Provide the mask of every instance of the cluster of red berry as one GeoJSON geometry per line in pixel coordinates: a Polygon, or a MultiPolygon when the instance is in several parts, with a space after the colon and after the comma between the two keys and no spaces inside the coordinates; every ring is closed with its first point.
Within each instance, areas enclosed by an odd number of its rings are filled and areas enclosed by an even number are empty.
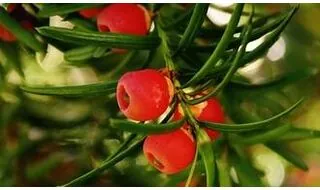
{"type": "MultiPolygon", "coordinates": [[[[125,73],[118,82],[117,91],[117,100],[121,111],[127,118],[138,121],[144,121],[157,119],[166,111],[169,106],[174,95],[174,87],[170,79],[161,72],[151,69],[136,71],[125,73]]],[[[173,174],[179,172],[188,167],[195,157],[196,147],[196,142],[190,130],[189,124],[185,123],[181,128],[172,132],[161,134],[148,136],[144,142],[143,149],[144,153],[150,164],[162,172],[168,174],[173,174]]],[[[142,6],[134,4],[112,4],[102,8],[93,8],[80,11],[80,15],[86,18],[91,18],[96,17],[99,31],[104,32],[111,32],[136,35],[146,35],[149,31],[151,20],[150,15],[146,9],[142,6]]],[[[217,99],[212,98],[204,102],[190,107],[195,117],[200,121],[216,122],[220,123],[224,122],[224,115],[222,107],[217,99]]],[[[182,109],[178,106],[171,120],[179,120],[184,115],[182,109]]],[[[206,131],[211,140],[215,140],[219,136],[219,132],[205,128],[206,131]]]]}
{"type": "MultiPolygon", "coordinates": [[[[117,91],[117,99],[120,109],[126,117],[133,120],[142,121],[153,120],[161,116],[169,106],[174,93],[174,89],[170,80],[160,72],[152,69],[148,69],[144,70],[125,73],[118,82],[117,91]]],[[[188,167],[194,158],[196,150],[196,143],[192,134],[188,123],[185,123],[180,129],[167,133],[147,136],[143,147],[144,153],[151,165],[152,165],[160,171],[167,174],[173,174],[179,172],[188,167]]],[[[204,102],[190,107],[195,117],[200,121],[216,122],[220,123],[224,122],[224,115],[222,107],[217,99],[212,98],[204,102]]],[[[172,121],[181,119],[183,115],[182,109],[178,105],[171,119],[172,121]]],[[[215,140],[219,136],[219,132],[205,128],[206,131],[211,140],[215,140]]]]}

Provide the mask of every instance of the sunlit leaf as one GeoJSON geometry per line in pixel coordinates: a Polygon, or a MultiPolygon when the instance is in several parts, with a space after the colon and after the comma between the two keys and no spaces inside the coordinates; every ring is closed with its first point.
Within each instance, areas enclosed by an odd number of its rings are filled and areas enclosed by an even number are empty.
{"type": "MultiPolygon", "coordinates": [[[[228,154],[227,149],[224,149],[225,150],[221,150],[221,152],[216,158],[216,162],[218,173],[219,181],[219,185],[222,187],[231,187],[232,185],[231,179],[230,176],[230,166],[228,160],[228,154]]],[[[222,147],[218,147],[218,148],[214,150],[217,151],[217,149],[222,149],[224,148],[222,147]]]]}
{"type": "Polygon", "coordinates": [[[81,47],[69,50],[64,53],[64,59],[67,61],[73,62],[74,61],[81,61],[89,59],[93,57],[93,54],[97,48],[96,46],[83,46],[85,47],[81,47]]]}

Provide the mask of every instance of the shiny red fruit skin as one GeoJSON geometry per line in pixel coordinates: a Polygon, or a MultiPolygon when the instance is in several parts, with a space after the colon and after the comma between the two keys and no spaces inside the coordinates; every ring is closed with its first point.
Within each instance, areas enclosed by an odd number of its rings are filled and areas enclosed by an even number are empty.
{"type": "Polygon", "coordinates": [[[127,34],[138,35],[147,35],[149,28],[148,19],[146,16],[144,9],[140,6],[136,4],[123,3],[121,4],[112,4],[104,8],[100,13],[97,18],[97,22],[98,28],[100,32],[107,32],[109,31],[115,33],[127,34]]]}
{"type": "Polygon", "coordinates": [[[125,114],[124,115],[130,119],[141,121],[152,120],[158,118],[168,107],[170,102],[170,96],[168,84],[165,78],[161,73],[156,70],[150,69],[146,69],[144,70],[129,72],[123,75],[120,79],[117,86],[117,101],[121,111],[125,114]]]}
{"type": "MultiPolygon", "coordinates": [[[[206,101],[207,105],[201,111],[200,115],[196,116],[196,118],[200,121],[206,122],[223,123],[225,122],[225,118],[223,109],[221,105],[218,100],[214,98],[211,98],[206,101]]],[[[220,133],[219,132],[212,129],[206,128],[203,129],[205,130],[212,141],[217,139],[220,135],[220,133]]],[[[174,113],[172,119],[173,120],[175,121],[178,120],[182,118],[182,114],[180,112],[178,108],[177,108],[174,113]]],[[[189,126],[188,124],[184,124],[183,127],[185,127],[189,126]]],[[[196,104],[195,107],[197,106],[196,104]]]]}
{"type": "Polygon", "coordinates": [[[201,113],[198,117],[197,119],[200,121],[214,122],[217,123],[224,123],[225,120],[223,119],[225,118],[223,109],[221,105],[218,100],[214,98],[211,98],[207,100],[207,106],[203,109],[201,113]]]}
{"type": "Polygon", "coordinates": [[[220,132],[212,129],[206,128],[204,128],[204,129],[209,137],[210,137],[210,140],[213,141],[219,138],[220,136],[220,132]]]}
{"type": "Polygon", "coordinates": [[[94,7],[95,8],[91,8],[80,10],[79,13],[82,17],[86,18],[90,19],[88,18],[93,18],[97,16],[103,9],[104,8],[100,8],[94,7]]]}
{"type": "Polygon", "coordinates": [[[154,135],[148,136],[144,142],[143,149],[145,155],[149,163],[162,173],[169,174],[174,174],[179,172],[187,168],[192,162],[195,156],[196,149],[196,145],[193,139],[191,134],[187,134],[189,133],[183,129],[179,129],[172,132],[168,133],[154,135]]]}
{"type": "MultiPolygon", "coordinates": [[[[200,121],[204,121],[218,123],[224,123],[225,121],[224,117],[225,118],[223,109],[221,105],[218,100],[214,98],[209,98],[211,99],[207,100],[207,106],[203,109],[201,113],[197,119],[200,121]]],[[[205,128],[205,130],[212,141],[217,139],[220,135],[220,133],[219,132],[212,129],[205,128]]]]}

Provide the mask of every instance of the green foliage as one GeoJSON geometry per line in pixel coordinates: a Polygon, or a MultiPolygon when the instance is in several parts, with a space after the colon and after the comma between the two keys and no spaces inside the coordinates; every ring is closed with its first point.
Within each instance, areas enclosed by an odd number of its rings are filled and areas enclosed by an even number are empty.
{"type": "Polygon", "coordinates": [[[206,183],[208,187],[210,187],[214,185],[215,175],[215,160],[214,155],[210,141],[210,139],[206,132],[202,129],[198,129],[196,132],[196,137],[198,145],[199,152],[202,158],[202,160],[204,163],[206,174],[206,183]]]}
{"type": "Polygon", "coordinates": [[[185,121],[184,119],[170,123],[162,124],[150,124],[136,123],[119,119],[111,119],[110,121],[110,125],[118,129],[134,133],[149,134],[165,133],[168,132],[172,131],[182,126],[182,125],[185,121]]]}
{"type": "Polygon", "coordinates": [[[231,164],[234,166],[239,182],[241,186],[250,187],[259,187],[264,186],[258,176],[259,176],[258,173],[255,168],[251,165],[249,160],[244,155],[241,149],[240,151],[239,148],[235,148],[237,149],[233,151],[230,151],[230,156],[229,156],[231,164]]]}
{"type": "Polygon", "coordinates": [[[243,8],[243,4],[238,4],[227,27],[216,48],[210,57],[204,65],[183,87],[187,87],[196,83],[197,82],[206,75],[217,62],[224,52],[230,41],[233,36],[236,27],[237,27],[241,14],[243,8]]]}
{"type": "Polygon", "coordinates": [[[21,86],[21,89],[25,91],[25,92],[44,95],[64,96],[67,97],[83,97],[101,95],[108,95],[108,93],[113,93],[116,87],[117,81],[113,81],[111,82],[106,82],[95,84],[83,85],[75,86],[71,86],[51,87],[37,87],[25,86],[21,86]]]}
{"type": "Polygon", "coordinates": [[[206,13],[208,9],[209,4],[204,4],[200,3],[195,5],[190,21],[179,43],[175,53],[177,53],[181,50],[183,50],[187,48],[194,40],[198,31],[200,29],[205,17],[206,17],[206,13]]]}
{"type": "Polygon", "coordinates": [[[159,38],[155,36],[151,35],[144,37],[146,36],[123,35],[125,34],[110,33],[90,32],[74,30],[55,27],[50,27],[44,26],[36,29],[41,35],[58,40],[63,42],[82,45],[97,45],[106,47],[132,49],[149,49],[156,48],[159,44],[159,38]]]}

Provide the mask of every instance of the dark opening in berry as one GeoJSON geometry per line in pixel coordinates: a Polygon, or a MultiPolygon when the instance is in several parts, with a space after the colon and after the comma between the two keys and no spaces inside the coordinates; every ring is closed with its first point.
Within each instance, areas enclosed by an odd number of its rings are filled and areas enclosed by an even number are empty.
{"type": "Polygon", "coordinates": [[[146,153],[146,156],[149,161],[153,166],[159,170],[163,170],[164,169],[164,165],[158,160],[150,153],[146,153]]]}
{"type": "Polygon", "coordinates": [[[122,110],[126,110],[128,107],[130,103],[130,98],[125,89],[123,85],[119,87],[119,92],[120,96],[119,94],[120,97],[118,101],[119,103],[119,105],[122,110]]]}

